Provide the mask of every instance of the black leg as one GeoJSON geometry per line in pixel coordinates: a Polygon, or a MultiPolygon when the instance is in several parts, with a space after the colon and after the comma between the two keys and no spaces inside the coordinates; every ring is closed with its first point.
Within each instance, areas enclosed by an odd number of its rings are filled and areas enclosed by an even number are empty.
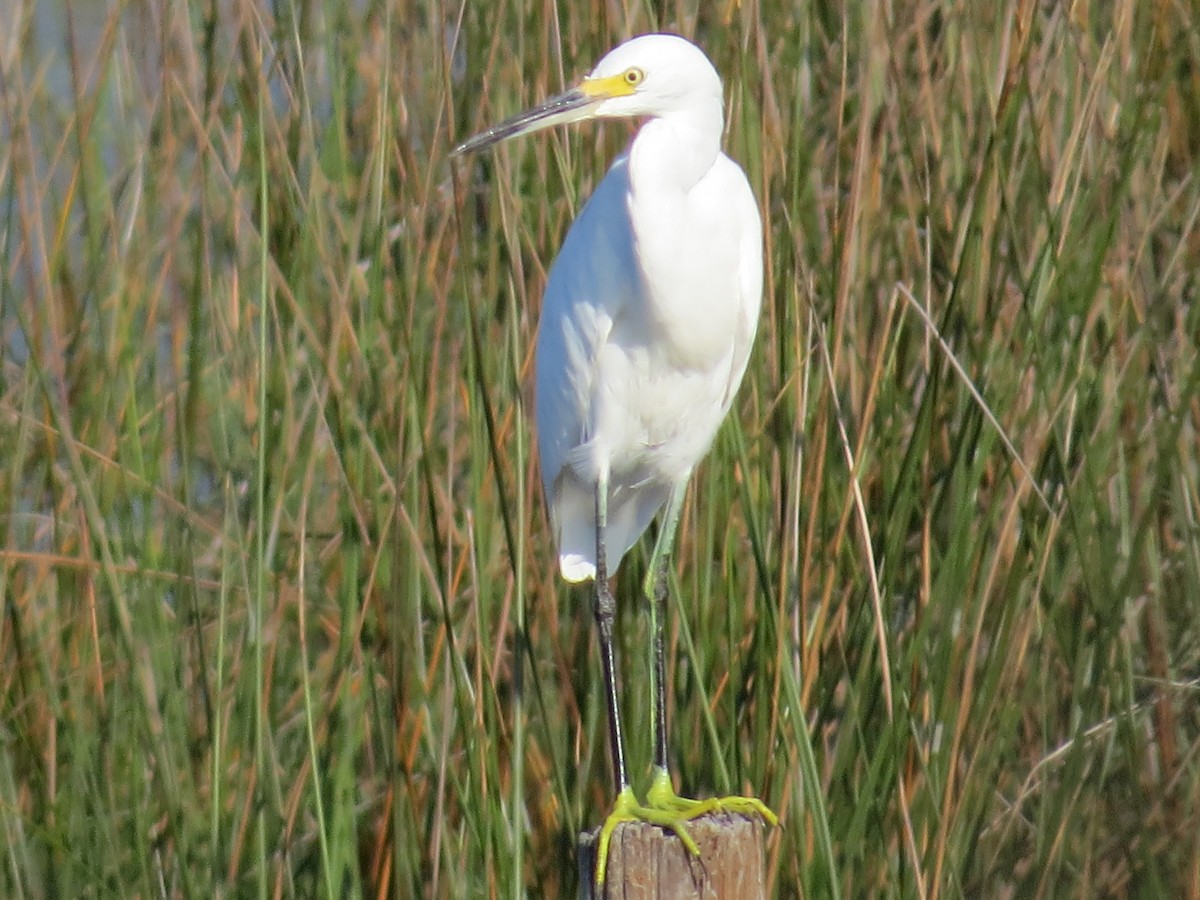
{"type": "Polygon", "coordinates": [[[629,779],[625,760],[623,738],[619,706],[619,690],[614,638],[614,628],[616,605],[609,584],[606,559],[605,536],[607,517],[607,477],[601,477],[596,486],[596,565],[594,613],[599,634],[601,658],[605,686],[611,757],[616,788],[619,793],[629,787],[629,779]]]}

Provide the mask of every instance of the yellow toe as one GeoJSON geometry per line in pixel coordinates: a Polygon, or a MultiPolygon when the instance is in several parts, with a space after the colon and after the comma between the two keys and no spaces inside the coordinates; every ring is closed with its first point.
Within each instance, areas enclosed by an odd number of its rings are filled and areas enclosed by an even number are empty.
{"type": "Polygon", "coordinates": [[[601,830],[597,848],[595,878],[597,887],[601,887],[605,880],[610,842],[616,826],[625,822],[642,821],[672,830],[691,854],[699,856],[699,848],[687,829],[687,822],[711,813],[725,813],[760,817],[772,826],[778,825],[778,818],[762,801],[752,797],[734,796],[694,800],[676,795],[667,770],[658,770],[650,787],[645,805],[640,803],[629,787],[621,791],[601,830]]]}
{"type": "Polygon", "coordinates": [[[641,820],[637,813],[641,807],[631,788],[626,787],[619,794],[610,813],[607,817],[601,829],[596,854],[595,880],[598,886],[603,885],[607,867],[608,851],[612,835],[618,824],[641,820]]]}
{"type": "Polygon", "coordinates": [[[712,813],[726,813],[760,817],[772,826],[778,825],[778,817],[760,800],[754,797],[730,796],[697,800],[681,797],[676,794],[667,771],[659,770],[655,776],[647,796],[647,806],[673,812],[681,819],[690,820],[712,813]]]}

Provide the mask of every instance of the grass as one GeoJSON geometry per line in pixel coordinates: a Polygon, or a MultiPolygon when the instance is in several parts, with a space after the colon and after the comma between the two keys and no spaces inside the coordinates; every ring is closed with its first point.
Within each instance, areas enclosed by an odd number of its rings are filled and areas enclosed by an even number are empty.
{"type": "MultiPolygon", "coordinates": [[[[611,123],[527,139],[456,167],[444,158],[455,141],[574,79],[622,36],[662,27],[698,37],[726,79],[729,151],[746,166],[766,214],[767,293],[755,354],[733,416],[697,477],[684,513],[669,649],[673,748],[682,789],[697,794],[754,790],[784,817],[769,841],[769,886],[777,897],[1200,897],[1200,323],[1200,37],[1195,11],[1183,3],[840,4],[569,5],[201,2],[20,3],[0,45],[0,809],[3,896],[552,896],[574,892],[574,835],[599,821],[612,799],[588,597],[556,580],[530,438],[532,351],[541,287],[563,231],[628,131],[611,123]]],[[[648,776],[645,610],[626,601],[620,623],[633,771],[648,776]]],[[[620,595],[633,598],[647,559],[644,547],[618,573],[620,595]]]]}

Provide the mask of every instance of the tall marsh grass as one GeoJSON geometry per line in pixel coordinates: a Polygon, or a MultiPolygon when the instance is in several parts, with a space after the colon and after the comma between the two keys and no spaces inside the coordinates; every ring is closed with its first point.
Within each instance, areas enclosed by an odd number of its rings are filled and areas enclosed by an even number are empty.
{"type": "MultiPolygon", "coordinates": [[[[588,597],[556,580],[530,438],[531,356],[541,289],[561,235],[629,131],[618,123],[540,135],[454,167],[445,158],[454,141],[563,86],[624,36],[663,28],[697,38],[726,78],[729,152],[746,165],[767,221],[765,312],[747,381],[685,507],[669,636],[672,748],[686,792],[756,791],[784,818],[769,840],[769,884],[778,897],[1200,897],[1200,18],[1189,3],[1149,2],[573,4],[13,0],[0,31],[0,704],[0,896],[551,897],[575,892],[574,835],[599,820],[612,800],[588,597]]],[[[649,765],[646,619],[635,596],[647,556],[639,550],[618,574],[631,760],[640,779],[649,765]]]]}

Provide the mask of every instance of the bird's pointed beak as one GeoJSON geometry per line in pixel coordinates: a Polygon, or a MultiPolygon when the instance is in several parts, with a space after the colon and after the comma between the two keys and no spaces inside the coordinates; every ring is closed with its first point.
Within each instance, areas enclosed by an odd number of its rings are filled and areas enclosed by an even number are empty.
{"type": "Polygon", "coordinates": [[[458,156],[477,151],[506,140],[557,125],[575,122],[595,116],[597,107],[606,100],[626,93],[623,83],[619,77],[594,79],[590,78],[584,79],[577,87],[550,98],[538,105],[511,117],[460,144],[452,151],[451,156],[458,156]]]}

